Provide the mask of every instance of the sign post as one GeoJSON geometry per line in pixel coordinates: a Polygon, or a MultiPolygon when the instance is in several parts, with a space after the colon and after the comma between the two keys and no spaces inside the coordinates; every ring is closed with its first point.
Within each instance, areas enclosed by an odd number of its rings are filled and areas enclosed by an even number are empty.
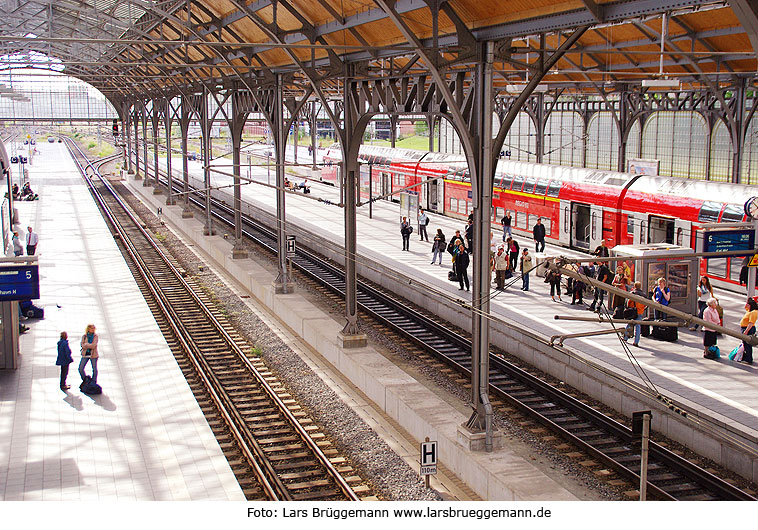
{"type": "Polygon", "coordinates": [[[0,301],[15,301],[35,299],[39,299],[39,276],[38,265],[22,265],[20,266],[6,266],[0,267],[0,301]]]}
{"type": "Polygon", "coordinates": [[[296,254],[296,236],[292,235],[286,235],[286,253],[287,263],[288,269],[291,275],[292,268],[291,263],[292,258],[294,258],[296,254]]]}
{"type": "Polygon", "coordinates": [[[428,436],[426,437],[424,442],[420,444],[420,475],[425,477],[425,484],[427,488],[430,488],[430,476],[437,474],[437,441],[430,441],[428,436]]]}
{"type": "Polygon", "coordinates": [[[640,501],[646,501],[647,472],[649,448],[650,424],[652,416],[651,411],[647,410],[648,411],[634,412],[632,418],[632,431],[635,436],[641,436],[641,458],[640,481],[640,501]]]}

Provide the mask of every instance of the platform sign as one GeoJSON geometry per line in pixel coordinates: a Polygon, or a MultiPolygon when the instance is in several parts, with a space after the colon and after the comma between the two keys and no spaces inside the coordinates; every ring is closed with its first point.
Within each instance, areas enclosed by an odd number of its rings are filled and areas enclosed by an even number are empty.
{"type": "Polygon", "coordinates": [[[293,235],[286,235],[286,258],[292,258],[296,256],[296,237],[293,235]]]}
{"type": "Polygon", "coordinates": [[[420,463],[420,476],[433,475],[437,474],[437,441],[427,441],[420,444],[420,452],[421,456],[420,463]]]}
{"type": "Polygon", "coordinates": [[[21,266],[0,267],[0,301],[14,301],[36,299],[40,298],[39,291],[39,278],[38,265],[25,265],[21,266]]]}
{"type": "Polygon", "coordinates": [[[752,229],[743,229],[741,230],[722,230],[706,232],[704,238],[703,251],[706,252],[749,251],[754,250],[755,238],[755,231],[752,229]]]}

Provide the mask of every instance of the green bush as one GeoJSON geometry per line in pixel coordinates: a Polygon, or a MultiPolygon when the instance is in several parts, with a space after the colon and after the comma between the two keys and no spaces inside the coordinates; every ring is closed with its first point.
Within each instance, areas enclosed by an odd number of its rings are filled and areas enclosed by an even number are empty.
{"type": "Polygon", "coordinates": [[[96,145],[96,143],[94,142],[89,142],[88,145],[88,149],[93,149],[96,145]]]}

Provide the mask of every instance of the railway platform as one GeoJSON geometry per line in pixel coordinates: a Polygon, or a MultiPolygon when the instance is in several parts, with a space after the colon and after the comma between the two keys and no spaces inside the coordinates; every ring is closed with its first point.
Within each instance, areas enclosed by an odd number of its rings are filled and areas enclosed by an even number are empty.
{"type": "Polygon", "coordinates": [[[23,321],[32,329],[20,337],[20,369],[0,372],[0,500],[85,500],[245,500],[241,489],[115,243],[63,143],[40,144],[33,164],[29,169],[32,188],[41,195],[39,201],[17,203],[22,228],[30,224],[39,235],[40,300],[34,302],[45,310],[45,319],[23,321]],[[78,390],[79,341],[88,322],[96,325],[100,339],[99,382],[104,394],[89,397],[78,390]],[[59,368],[55,365],[59,333],[67,330],[74,359],[67,379],[71,389],[63,393],[59,388],[59,368]]]}
{"type": "MultiPolygon", "coordinates": [[[[529,292],[520,291],[520,279],[504,292],[493,291],[491,310],[498,320],[493,324],[492,341],[498,346],[627,415],[636,410],[653,408],[653,429],[758,482],[758,367],[729,362],[725,356],[739,341],[727,336],[718,339],[723,358],[715,361],[702,358],[702,333],[681,328],[678,342],[670,343],[643,338],[639,348],[624,349],[613,335],[568,339],[562,347],[549,346],[550,336],[603,329],[598,323],[555,321],[554,315],[589,316],[586,306],[572,306],[565,295],[562,302],[551,302],[547,285],[533,275],[529,292]]],[[[447,279],[449,255],[445,255],[444,266],[431,265],[431,243],[419,242],[417,230],[411,235],[410,252],[403,252],[399,227],[399,204],[379,200],[373,206],[370,220],[367,205],[358,209],[358,272],[383,285],[399,289],[406,298],[466,329],[470,327],[470,314],[459,307],[471,300],[447,279]]],[[[342,208],[312,199],[320,197],[334,203],[340,202],[338,189],[313,182],[311,195],[287,194],[287,230],[306,243],[317,243],[326,255],[339,260],[342,253],[335,245],[341,245],[344,236],[342,208]]],[[[277,201],[272,189],[250,184],[242,187],[243,202],[274,215],[277,201]]],[[[744,312],[744,295],[717,289],[716,294],[725,310],[724,324],[739,330],[738,323],[744,312]]],[[[441,227],[448,240],[459,228],[463,234],[465,221],[432,214],[428,230],[430,237],[441,227]]],[[[548,245],[547,254],[579,257],[581,253],[548,245]]],[[[530,235],[520,233],[515,235],[522,247],[534,249],[530,235]]],[[[213,186],[229,186],[231,178],[213,173],[213,186]]],[[[252,169],[259,181],[268,182],[266,171],[252,169]]],[[[199,168],[189,165],[193,178],[203,178],[199,168]]],[[[173,161],[173,168],[182,167],[178,158],[173,161]]],[[[503,234],[496,225],[495,234],[503,234]]],[[[219,191],[231,193],[228,188],[219,191]]]]}

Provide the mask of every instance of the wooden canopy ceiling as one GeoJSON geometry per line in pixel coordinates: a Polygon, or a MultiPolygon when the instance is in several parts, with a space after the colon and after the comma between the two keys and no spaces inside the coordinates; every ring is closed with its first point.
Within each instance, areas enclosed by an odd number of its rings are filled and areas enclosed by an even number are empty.
{"type": "Polygon", "coordinates": [[[498,91],[526,81],[533,69],[578,27],[591,26],[544,80],[546,87],[588,92],[637,84],[660,73],[682,81],[684,87],[712,87],[754,77],[758,67],[756,56],[758,13],[753,0],[714,1],[710,0],[307,0],[0,0],[0,45],[3,49],[0,67],[46,65],[39,57],[52,58],[65,72],[89,82],[113,100],[175,95],[195,91],[204,86],[241,86],[250,88],[272,82],[276,74],[283,74],[291,91],[311,84],[326,92],[338,93],[348,64],[352,75],[369,78],[421,74],[433,67],[442,72],[470,71],[480,56],[480,42],[496,42],[495,86],[498,91]]]}

